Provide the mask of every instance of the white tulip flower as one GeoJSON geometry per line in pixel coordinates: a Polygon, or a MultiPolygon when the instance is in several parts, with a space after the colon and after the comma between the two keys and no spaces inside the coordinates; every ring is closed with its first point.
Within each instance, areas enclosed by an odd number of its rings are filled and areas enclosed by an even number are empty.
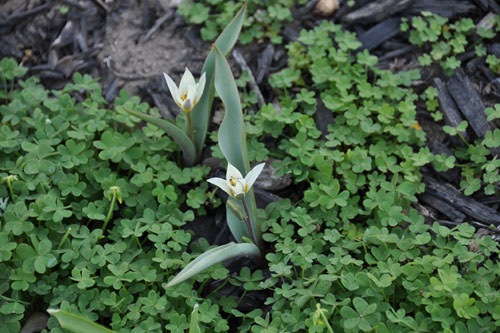
{"type": "Polygon", "coordinates": [[[167,73],[163,73],[167,84],[173,99],[177,104],[185,113],[189,113],[193,109],[200,99],[203,93],[205,85],[205,74],[204,72],[196,84],[194,77],[187,67],[180,81],[179,88],[167,73]]]}
{"type": "Polygon", "coordinates": [[[226,176],[226,179],[214,177],[207,180],[207,181],[217,186],[223,190],[228,194],[233,197],[237,198],[241,198],[246,195],[255,182],[258,177],[262,171],[264,167],[265,163],[259,164],[252,169],[244,178],[238,169],[231,164],[229,162],[228,164],[226,176]]]}

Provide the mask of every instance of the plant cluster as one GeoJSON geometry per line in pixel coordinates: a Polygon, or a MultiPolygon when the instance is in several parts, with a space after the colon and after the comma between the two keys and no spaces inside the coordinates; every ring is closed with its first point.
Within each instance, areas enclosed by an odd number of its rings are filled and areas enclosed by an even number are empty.
{"type": "MultiPolygon", "coordinates": [[[[192,235],[184,228],[196,216],[205,215],[208,186],[206,180],[209,168],[199,165],[181,168],[176,162],[179,152],[175,143],[154,125],[142,125],[108,108],[98,83],[89,77],[76,74],[73,83],[58,91],[45,90],[34,77],[23,80],[18,78],[26,72],[11,59],[2,59],[1,79],[7,82],[0,107],[0,196],[3,200],[0,221],[0,332],[18,332],[22,323],[30,313],[51,307],[82,315],[105,324],[117,332],[184,331],[189,325],[187,318],[195,304],[199,302],[200,320],[209,331],[227,331],[227,321],[220,316],[219,307],[209,299],[204,299],[187,284],[166,292],[162,284],[187,262],[209,247],[205,240],[187,251],[192,235]]],[[[140,103],[139,99],[122,92],[116,103],[116,108],[125,107],[158,115],[158,111],[140,103]]],[[[220,268],[198,276],[200,280],[226,277],[227,270],[220,268]]],[[[52,332],[62,332],[54,318],[48,324],[52,332]]]]}
{"type": "Polygon", "coordinates": [[[433,156],[424,145],[425,136],[415,119],[416,112],[415,101],[418,97],[407,87],[418,75],[417,71],[394,73],[375,69],[377,58],[364,51],[353,57],[349,54],[361,45],[352,33],[342,31],[341,26],[325,23],[316,29],[303,32],[298,41],[289,46],[289,66],[271,78],[274,88],[285,90],[284,97],[280,101],[280,110],[268,104],[254,118],[254,133],[266,135],[276,139],[277,145],[274,155],[282,160],[276,165],[278,174],[292,174],[296,182],[308,183],[301,202],[341,221],[344,226],[354,221],[365,223],[373,222],[394,226],[404,219],[404,213],[416,199],[416,195],[423,190],[419,168],[433,160],[433,156]],[[315,121],[315,114],[320,107],[323,111],[322,120],[331,118],[331,122],[321,131],[315,121]],[[301,90],[292,97],[287,92],[292,88],[301,90]]]}
{"type": "Polygon", "coordinates": [[[424,53],[417,58],[422,66],[429,66],[434,63],[438,63],[447,74],[451,75],[461,64],[460,56],[470,51],[474,51],[476,55],[481,57],[485,56],[485,61],[493,72],[498,74],[500,61],[498,57],[488,51],[481,40],[493,39],[497,35],[500,30],[500,16],[496,15],[491,18],[486,27],[476,27],[471,18],[463,18],[452,23],[449,22],[449,19],[430,12],[423,12],[421,16],[415,16],[410,21],[404,20],[401,24],[401,31],[409,31],[409,42],[424,49],[424,53]]]}
{"type": "Polygon", "coordinates": [[[407,86],[419,75],[415,72],[392,73],[375,68],[377,59],[366,52],[358,52],[355,58],[350,54],[360,46],[354,35],[328,22],[310,31],[303,31],[298,41],[289,45],[289,66],[270,79],[274,87],[284,90],[279,109],[271,105],[264,106],[255,116],[248,117],[252,124],[250,132],[265,140],[270,137],[277,143],[272,156],[280,160],[275,166],[280,174],[292,174],[297,186],[305,191],[296,202],[281,200],[268,207],[263,232],[264,239],[273,245],[273,252],[266,254],[272,276],[259,284],[260,288],[271,288],[274,294],[265,302],[273,306],[270,314],[257,310],[244,316],[253,331],[321,332],[326,331],[356,332],[360,331],[397,332],[431,331],[456,332],[492,331],[500,324],[498,314],[500,299],[495,295],[500,270],[495,258],[499,250],[498,244],[490,238],[476,239],[473,228],[465,224],[454,230],[435,224],[428,226],[414,207],[416,195],[423,190],[419,168],[432,161],[443,163],[423,146],[425,138],[415,119],[415,104],[417,97],[407,86]],[[330,124],[321,130],[315,120],[315,113],[321,108],[332,115],[330,124]]]}
{"type": "MultiPolygon", "coordinates": [[[[500,192],[500,160],[496,158],[494,152],[500,148],[500,129],[497,128],[486,130],[484,138],[475,140],[475,142],[470,143],[460,134],[467,130],[468,125],[468,121],[463,121],[455,128],[448,126],[444,126],[443,129],[446,133],[452,136],[458,136],[461,140],[463,145],[454,148],[454,161],[453,166],[459,169],[461,174],[460,187],[466,195],[471,195],[481,190],[486,195],[498,195],[500,192]]],[[[498,104],[493,107],[486,108],[487,120],[491,122],[500,118],[500,105],[498,104]]]]}
{"type": "Polygon", "coordinates": [[[228,1],[220,0],[204,0],[200,1],[183,1],[178,10],[188,23],[202,25],[201,30],[201,36],[204,41],[212,41],[237,13],[243,3],[246,3],[248,10],[248,15],[244,23],[244,29],[241,34],[239,41],[244,44],[260,39],[267,38],[273,43],[278,44],[282,42],[281,29],[284,23],[292,21],[293,17],[290,9],[295,5],[302,5],[308,2],[304,0],[272,0],[268,1],[252,0],[245,1],[235,0],[228,1]]]}
{"type": "MultiPolygon", "coordinates": [[[[243,115],[235,81],[219,44],[213,47],[213,75],[206,70],[204,96],[209,86],[209,100],[217,93],[227,110],[218,132],[191,133],[188,121],[197,122],[196,117],[164,125],[157,110],[122,92],[111,110],[106,103],[98,83],[86,75],[75,74],[73,82],[61,90],[47,91],[34,78],[22,79],[26,71],[9,58],[0,61],[0,139],[0,331],[15,332],[30,313],[50,308],[49,330],[63,333],[62,327],[98,332],[93,320],[118,332],[227,332],[230,328],[241,332],[494,332],[500,325],[500,288],[499,244],[490,237],[477,237],[475,229],[467,224],[452,229],[426,221],[416,210],[417,196],[424,189],[419,168],[432,162],[444,166],[450,161],[432,155],[425,146],[425,135],[415,118],[417,97],[409,84],[419,76],[417,71],[394,73],[376,68],[377,58],[357,48],[361,47],[354,34],[326,21],[315,29],[302,31],[299,40],[288,45],[289,65],[271,78],[271,84],[280,93],[279,105],[265,105],[253,115],[243,115]],[[226,203],[227,221],[237,242],[211,248],[204,238],[192,242],[189,223],[197,217],[211,213],[215,202],[208,180],[230,195],[226,203]],[[290,175],[295,192],[257,211],[251,188],[262,168],[262,163],[251,169],[249,161],[271,161],[278,176],[290,175]],[[212,154],[228,162],[226,178],[209,178],[209,168],[195,163],[206,134],[213,140],[212,154]],[[224,258],[252,253],[265,258],[265,268],[252,270],[245,266],[235,275],[218,263],[224,258]],[[247,294],[264,291],[268,296],[263,307],[245,311],[238,307],[247,294]],[[222,295],[216,290],[207,294],[204,287],[209,279],[220,280],[220,286],[234,286],[243,291],[238,295],[222,295]],[[177,126],[196,148],[192,163],[186,163],[186,152],[173,126],[177,126]]],[[[173,94],[181,106],[192,112],[205,103],[181,84],[177,89],[188,93],[173,94]]],[[[480,144],[487,148],[499,138],[495,130],[480,144]]],[[[484,155],[469,151],[464,160],[484,155]]],[[[490,119],[498,118],[498,110],[489,110],[490,119]]],[[[199,81],[189,79],[187,86],[196,87],[199,81]]]]}
{"type": "MultiPolygon", "coordinates": [[[[461,145],[453,147],[453,155],[447,156],[444,154],[435,156],[435,166],[437,170],[443,172],[451,169],[460,170],[460,187],[466,195],[471,195],[480,191],[487,195],[494,195],[499,193],[500,176],[498,172],[500,167],[500,163],[498,159],[494,157],[496,152],[500,146],[500,130],[497,128],[491,128],[487,129],[483,138],[469,142],[463,134],[467,131],[468,125],[468,121],[463,121],[455,128],[446,125],[442,128],[444,132],[451,136],[455,136],[460,139],[461,145]]],[[[438,90],[434,87],[430,86],[424,92],[423,97],[427,111],[431,114],[432,117],[437,123],[443,119],[443,114],[438,110],[439,104],[437,100],[438,90]]],[[[499,103],[493,106],[485,108],[486,120],[493,125],[500,117],[499,103]]]]}
{"type": "Polygon", "coordinates": [[[497,295],[499,268],[492,254],[499,252],[498,243],[489,238],[475,239],[474,228],[466,224],[451,230],[436,223],[429,227],[413,210],[408,218],[410,223],[394,227],[350,225],[344,229],[327,217],[318,217],[314,210],[295,206],[286,199],[268,207],[269,220],[263,237],[275,244],[276,252],[268,255],[272,277],[261,283],[260,288],[271,288],[274,293],[266,302],[273,305],[271,313],[261,319],[262,311],[255,311],[253,321],[263,329],[283,330],[289,332],[326,332],[325,319],[317,319],[318,303],[333,331],[350,332],[425,332],[429,331],[452,332],[492,332],[500,325],[498,314],[500,303],[497,295]]]}

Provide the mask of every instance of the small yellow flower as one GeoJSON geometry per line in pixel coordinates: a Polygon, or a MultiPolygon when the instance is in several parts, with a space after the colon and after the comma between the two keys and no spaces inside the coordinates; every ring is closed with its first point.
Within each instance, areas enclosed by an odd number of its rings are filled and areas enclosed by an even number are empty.
{"type": "Polygon", "coordinates": [[[231,196],[236,198],[240,198],[246,195],[255,182],[258,177],[262,171],[264,167],[265,163],[262,163],[254,167],[244,178],[239,170],[231,164],[229,162],[226,174],[226,179],[214,177],[207,180],[207,181],[217,186],[223,190],[231,196]]]}
{"type": "Polygon", "coordinates": [[[421,125],[417,122],[415,122],[411,127],[417,130],[422,130],[422,129],[421,125]]]}
{"type": "Polygon", "coordinates": [[[180,81],[179,88],[167,73],[163,73],[167,84],[173,99],[177,104],[185,113],[189,113],[195,106],[199,101],[203,93],[205,85],[205,73],[202,74],[198,83],[196,83],[194,77],[187,67],[180,81]]]}

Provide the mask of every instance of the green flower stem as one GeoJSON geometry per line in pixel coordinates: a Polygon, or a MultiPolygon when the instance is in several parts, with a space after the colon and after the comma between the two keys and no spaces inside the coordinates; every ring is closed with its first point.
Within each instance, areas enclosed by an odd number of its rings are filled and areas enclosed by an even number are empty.
{"type": "Polygon", "coordinates": [[[109,210],[104,222],[102,229],[103,233],[112,217],[114,208],[114,207],[117,200],[121,205],[122,201],[121,190],[119,186],[111,186],[109,187],[107,196],[108,198],[111,202],[109,210]]]}
{"type": "Polygon", "coordinates": [[[188,129],[188,133],[189,137],[193,143],[195,142],[194,139],[195,141],[194,135],[192,122],[191,117],[191,112],[185,112],[187,120],[188,129]]]}
{"type": "Polygon", "coordinates": [[[255,239],[257,243],[256,244],[263,255],[263,248],[261,231],[260,224],[257,218],[257,210],[255,198],[253,190],[249,191],[250,197],[250,206],[252,210],[251,210],[254,214],[249,218],[251,218],[253,223],[251,225],[253,228],[255,239]]]}
{"type": "Polygon", "coordinates": [[[117,198],[117,195],[115,191],[112,191],[112,195],[110,207],[107,215],[104,221],[102,228],[103,234],[108,224],[112,217],[115,203],[117,198]]]}
{"type": "Polygon", "coordinates": [[[10,182],[10,181],[6,184],[8,184],[9,192],[11,196],[11,199],[14,200],[14,194],[12,186],[10,182]]]}
{"type": "Polygon", "coordinates": [[[8,100],[10,96],[9,95],[7,87],[8,87],[7,85],[7,81],[5,77],[2,77],[2,86],[4,87],[3,91],[4,89],[4,95],[5,95],[7,100],[8,100]]]}
{"type": "Polygon", "coordinates": [[[258,243],[252,228],[250,217],[250,213],[244,197],[240,199],[245,212],[245,224],[247,228],[248,233],[251,239],[254,244],[258,245],[258,243]]]}
{"type": "Polygon", "coordinates": [[[327,329],[330,333],[334,333],[334,332],[328,320],[325,315],[324,311],[321,309],[319,304],[317,304],[317,309],[318,309],[322,320],[327,329]]]}
{"type": "Polygon", "coordinates": [[[138,245],[140,250],[142,251],[143,250],[142,245],[139,239],[135,234],[134,237],[138,245]]]}
{"type": "MultiPolygon", "coordinates": [[[[248,232],[248,233],[251,238],[252,242],[256,245],[260,252],[260,256],[258,264],[262,266],[266,265],[265,264],[263,260],[263,256],[264,254],[263,250],[263,246],[260,235],[260,230],[255,230],[259,228],[257,223],[252,223],[250,212],[250,211],[244,196],[241,200],[245,213],[245,222],[248,232]]],[[[253,217],[256,218],[255,214],[253,217]]]]}
{"type": "Polygon", "coordinates": [[[471,145],[466,139],[463,134],[459,131],[457,131],[457,135],[461,140],[467,147],[470,147],[471,145]]]}
{"type": "Polygon", "coordinates": [[[7,187],[8,187],[12,202],[13,200],[14,202],[14,193],[12,185],[13,181],[17,180],[18,179],[16,175],[9,175],[2,178],[2,182],[6,183],[7,187]]]}
{"type": "Polygon", "coordinates": [[[0,295],[0,299],[2,299],[8,302],[16,303],[20,303],[28,306],[31,303],[17,299],[12,298],[2,295],[0,295]]]}
{"type": "Polygon", "coordinates": [[[63,246],[67,239],[72,229],[70,228],[72,227],[69,227],[64,235],[61,240],[57,249],[58,250],[60,250],[62,246],[63,246]]]}

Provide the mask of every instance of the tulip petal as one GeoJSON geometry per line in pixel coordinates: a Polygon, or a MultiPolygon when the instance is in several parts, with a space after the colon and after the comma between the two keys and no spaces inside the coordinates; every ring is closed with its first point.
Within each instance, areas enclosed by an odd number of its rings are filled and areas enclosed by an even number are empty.
{"type": "Polygon", "coordinates": [[[197,103],[201,97],[204,91],[205,84],[206,80],[206,76],[205,73],[203,73],[196,87],[195,103],[197,103]]]}
{"type": "Polygon", "coordinates": [[[187,112],[191,111],[195,104],[196,104],[195,97],[196,92],[194,86],[188,86],[188,89],[186,93],[186,97],[183,102],[182,105],[182,107],[183,111],[187,112]]]}
{"type": "Polygon", "coordinates": [[[178,100],[179,98],[179,90],[176,84],[175,83],[168,74],[164,73],[163,72],[165,80],[167,84],[172,97],[177,104],[179,104],[178,100]]]}
{"type": "Polygon", "coordinates": [[[188,88],[187,95],[187,99],[190,99],[193,104],[195,104],[196,98],[196,86],[189,86],[188,88]]]}
{"type": "Polygon", "coordinates": [[[187,92],[190,86],[195,86],[196,84],[195,80],[192,74],[186,66],[185,71],[181,79],[179,86],[179,91],[180,95],[182,95],[187,92]]]}
{"type": "Polygon", "coordinates": [[[232,194],[229,187],[227,181],[224,179],[215,177],[207,180],[210,183],[215,185],[220,188],[224,191],[229,195],[232,196],[232,194]]]}
{"type": "Polygon", "coordinates": [[[232,164],[228,163],[227,171],[226,174],[226,178],[228,182],[232,177],[233,177],[237,179],[243,179],[243,177],[240,171],[235,167],[232,164]]]}
{"type": "Polygon", "coordinates": [[[265,163],[261,163],[256,166],[247,174],[245,178],[245,182],[247,186],[247,191],[251,188],[262,171],[265,165],[265,163]]]}

